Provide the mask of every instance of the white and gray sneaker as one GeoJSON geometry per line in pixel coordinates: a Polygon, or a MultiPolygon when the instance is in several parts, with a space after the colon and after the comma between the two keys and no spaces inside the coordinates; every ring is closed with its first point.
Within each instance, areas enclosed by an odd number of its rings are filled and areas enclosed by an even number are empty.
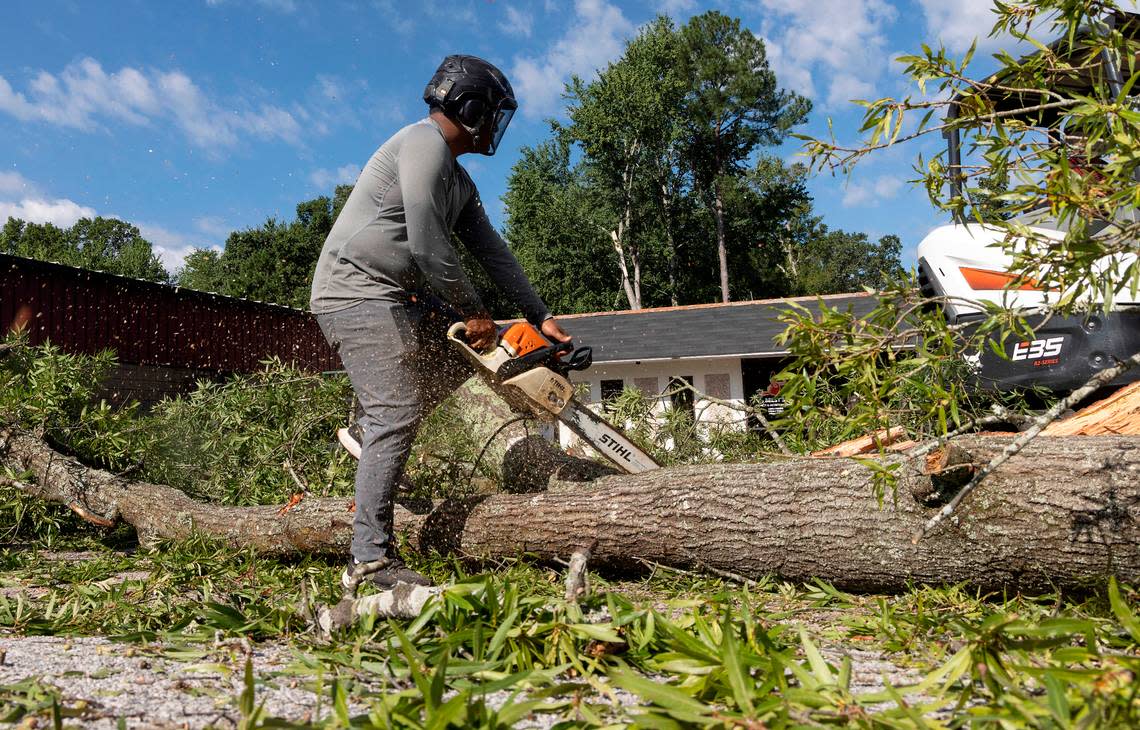
{"type": "MultiPolygon", "coordinates": [[[[409,568],[401,560],[396,559],[386,567],[365,576],[364,581],[369,582],[381,589],[390,589],[399,583],[426,586],[434,585],[431,579],[409,568]]],[[[341,578],[342,587],[347,589],[350,584],[352,572],[360,563],[353,558],[346,567],[341,578]]]]}
{"type": "Polygon", "coordinates": [[[355,422],[347,428],[342,427],[337,430],[337,437],[340,444],[355,458],[359,460],[361,456],[362,446],[362,428],[355,422]]]}

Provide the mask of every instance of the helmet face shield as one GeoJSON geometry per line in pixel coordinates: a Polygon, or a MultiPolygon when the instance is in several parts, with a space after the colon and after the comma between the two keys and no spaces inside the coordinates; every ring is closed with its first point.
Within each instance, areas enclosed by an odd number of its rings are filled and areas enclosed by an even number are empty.
{"type": "Polygon", "coordinates": [[[489,156],[494,155],[509,124],[518,106],[511,100],[505,100],[499,106],[498,110],[495,113],[491,125],[489,145],[485,154],[489,156]]]}

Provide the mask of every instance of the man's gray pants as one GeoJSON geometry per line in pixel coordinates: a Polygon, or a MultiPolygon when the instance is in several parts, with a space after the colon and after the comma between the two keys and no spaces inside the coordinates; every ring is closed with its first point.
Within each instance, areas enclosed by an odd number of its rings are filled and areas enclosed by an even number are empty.
{"type": "Polygon", "coordinates": [[[419,425],[424,417],[475,372],[446,339],[447,328],[461,316],[433,295],[421,293],[405,302],[369,300],[340,311],[315,316],[325,336],[338,353],[347,372],[362,411],[357,420],[363,431],[361,455],[356,474],[355,489],[356,505],[351,552],[356,561],[365,562],[395,555],[392,544],[394,499],[419,425]]]}

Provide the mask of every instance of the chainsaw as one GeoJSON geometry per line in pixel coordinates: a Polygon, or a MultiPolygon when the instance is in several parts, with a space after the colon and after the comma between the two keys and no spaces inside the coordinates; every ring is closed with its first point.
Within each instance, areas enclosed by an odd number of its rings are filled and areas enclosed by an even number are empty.
{"type": "Polygon", "coordinates": [[[514,411],[549,422],[560,421],[623,472],[634,474],[659,468],[659,464],[612,425],[574,398],[574,390],[569,380],[569,372],[584,370],[592,365],[592,350],[588,347],[572,348],[571,343],[551,343],[533,326],[525,322],[511,324],[499,332],[496,346],[481,354],[466,342],[466,324],[458,321],[448,330],[448,337],[494,391],[504,398],[514,411]]]}
{"type": "MultiPolygon", "coordinates": [[[[504,328],[498,333],[496,345],[485,353],[478,352],[466,342],[466,324],[458,321],[448,330],[448,337],[494,391],[504,398],[514,411],[548,422],[560,421],[623,472],[634,474],[660,468],[655,460],[623,435],[619,430],[576,400],[569,378],[569,372],[584,370],[592,365],[592,350],[588,347],[573,348],[568,343],[553,344],[529,323],[515,323],[504,328]]],[[[355,458],[360,459],[361,439],[354,427],[338,429],[337,436],[342,446],[355,458]]]]}

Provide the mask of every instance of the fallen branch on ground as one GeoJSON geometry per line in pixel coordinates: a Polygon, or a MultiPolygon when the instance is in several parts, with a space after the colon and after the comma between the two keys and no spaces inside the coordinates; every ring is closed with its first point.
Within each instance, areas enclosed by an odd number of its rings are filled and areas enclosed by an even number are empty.
{"type": "Polygon", "coordinates": [[[565,581],[565,601],[577,603],[580,599],[589,595],[588,577],[587,570],[591,553],[598,540],[593,540],[587,545],[580,547],[574,551],[570,559],[565,581]]]}

